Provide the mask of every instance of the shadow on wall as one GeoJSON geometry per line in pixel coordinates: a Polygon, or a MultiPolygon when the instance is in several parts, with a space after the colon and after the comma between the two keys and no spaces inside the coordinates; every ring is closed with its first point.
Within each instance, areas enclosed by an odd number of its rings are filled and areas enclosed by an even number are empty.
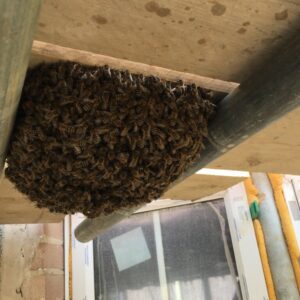
{"type": "Polygon", "coordinates": [[[58,223],[54,224],[33,224],[11,225],[0,225],[0,299],[5,299],[14,300],[21,299],[36,300],[45,299],[49,300],[64,299],[64,280],[63,257],[63,223],[58,223]]]}

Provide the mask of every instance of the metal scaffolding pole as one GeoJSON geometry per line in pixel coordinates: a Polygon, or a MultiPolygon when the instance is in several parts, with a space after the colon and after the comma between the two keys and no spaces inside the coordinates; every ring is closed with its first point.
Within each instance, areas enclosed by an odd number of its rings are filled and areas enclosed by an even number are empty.
{"type": "Polygon", "coordinates": [[[0,173],[2,173],[8,141],[13,128],[15,116],[17,109],[30,56],[34,33],[41,4],[41,0],[29,0],[25,1],[13,0],[1,0],[0,5],[0,92],[0,173]]]}
{"type": "MultiPolygon", "coordinates": [[[[234,91],[222,100],[219,105],[215,116],[209,125],[209,136],[206,148],[203,152],[200,160],[196,162],[184,172],[180,178],[171,184],[170,188],[177,184],[226,152],[236,146],[264,128],[274,121],[300,106],[300,39],[299,30],[295,30],[284,44],[280,45],[275,49],[272,56],[257,67],[253,68],[252,75],[246,80],[234,91]]],[[[110,215],[105,216],[103,215],[93,219],[87,219],[80,224],[76,229],[75,234],[77,239],[82,242],[87,242],[93,239],[108,228],[121,220],[135,211],[138,207],[134,207],[125,214],[120,211],[116,211],[110,215]]]]}

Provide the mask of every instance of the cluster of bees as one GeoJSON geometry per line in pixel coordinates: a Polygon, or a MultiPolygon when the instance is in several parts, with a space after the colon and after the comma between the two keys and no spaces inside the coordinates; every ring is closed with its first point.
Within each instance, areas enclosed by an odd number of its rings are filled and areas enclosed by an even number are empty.
{"type": "Polygon", "coordinates": [[[108,214],[117,209],[145,203],[159,197],[171,182],[175,180],[194,160],[198,159],[203,146],[203,140],[207,134],[207,123],[214,109],[211,99],[211,93],[194,85],[184,85],[182,81],[168,82],[152,76],[147,76],[111,69],[107,66],[101,67],[91,67],[69,62],[60,62],[51,64],[42,64],[28,71],[23,90],[15,127],[8,150],[6,175],[22,193],[26,194],[39,207],[47,207],[50,211],[64,213],[81,212],[92,219],[102,213],[108,214]]]}

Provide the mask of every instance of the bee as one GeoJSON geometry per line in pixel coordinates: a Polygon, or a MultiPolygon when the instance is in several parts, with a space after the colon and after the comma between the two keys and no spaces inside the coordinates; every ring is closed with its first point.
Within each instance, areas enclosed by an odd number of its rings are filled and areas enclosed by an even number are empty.
{"type": "Polygon", "coordinates": [[[182,148],[188,147],[190,144],[192,142],[190,137],[186,137],[186,138],[181,140],[174,148],[176,150],[178,150],[182,148]]]}
{"type": "Polygon", "coordinates": [[[129,130],[128,129],[127,127],[124,127],[121,132],[120,135],[123,137],[127,135],[129,130]]]}
{"type": "Polygon", "coordinates": [[[77,140],[78,138],[83,139],[85,138],[86,134],[87,128],[86,126],[82,126],[78,125],[77,127],[76,125],[76,133],[75,131],[76,135],[75,134],[74,139],[76,136],[77,140]]]}
{"type": "Polygon", "coordinates": [[[65,80],[61,79],[58,83],[56,87],[59,91],[59,92],[63,94],[67,94],[68,90],[67,84],[65,80]]]}
{"type": "Polygon", "coordinates": [[[85,168],[89,166],[89,161],[87,160],[82,160],[84,161],[79,161],[75,163],[75,166],[78,168],[85,168]]]}
{"type": "Polygon", "coordinates": [[[96,134],[97,133],[92,133],[89,138],[89,143],[92,144],[96,144],[96,145],[100,143],[101,142],[101,138],[100,135],[96,134]]]}
{"type": "Polygon", "coordinates": [[[35,136],[36,134],[36,138],[37,136],[41,141],[45,142],[47,138],[43,131],[39,128],[36,130],[35,136]]]}
{"type": "Polygon", "coordinates": [[[155,145],[159,148],[157,149],[163,150],[165,149],[165,145],[163,141],[160,137],[159,138],[158,136],[154,138],[154,141],[155,145]]]}
{"type": "Polygon", "coordinates": [[[109,92],[105,91],[102,96],[101,99],[102,100],[101,103],[102,101],[101,105],[101,109],[105,111],[107,110],[109,106],[110,96],[109,92]]]}
{"type": "Polygon", "coordinates": [[[74,134],[75,132],[75,127],[66,125],[64,123],[60,123],[58,126],[58,130],[63,134],[74,134]]]}
{"type": "Polygon", "coordinates": [[[132,76],[131,73],[128,72],[128,76],[130,81],[133,82],[134,81],[132,76]]]}
{"type": "Polygon", "coordinates": [[[153,127],[151,129],[151,133],[155,136],[157,136],[161,138],[163,141],[166,137],[166,134],[161,130],[159,128],[153,127]]]}
{"type": "Polygon", "coordinates": [[[60,149],[62,145],[58,142],[56,140],[52,141],[50,139],[46,142],[48,143],[44,146],[46,150],[51,151],[53,151],[55,149],[60,149]]]}
{"type": "Polygon", "coordinates": [[[115,157],[115,153],[111,151],[109,152],[108,152],[107,156],[108,160],[113,161],[115,157]]]}
{"type": "Polygon", "coordinates": [[[102,177],[102,178],[107,180],[110,179],[111,179],[111,178],[113,174],[114,173],[107,171],[109,170],[106,170],[103,176],[102,177]]]}
{"type": "Polygon", "coordinates": [[[132,155],[131,160],[129,164],[129,167],[132,168],[136,167],[136,166],[138,162],[139,158],[137,154],[133,154],[133,157],[132,155]]]}
{"type": "Polygon", "coordinates": [[[87,112],[91,110],[92,109],[92,105],[89,103],[85,103],[82,108],[83,108],[84,111],[87,112]]]}
{"type": "Polygon", "coordinates": [[[131,150],[135,150],[136,149],[137,141],[135,137],[130,140],[131,141],[130,144],[131,150]]]}
{"type": "Polygon", "coordinates": [[[141,149],[143,149],[145,146],[145,142],[143,138],[142,137],[138,137],[140,138],[137,140],[137,146],[141,149]]]}
{"type": "Polygon", "coordinates": [[[112,76],[111,71],[108,65],[106,65],[104,66],[105,74],[107,74],[110,79],[112,76]]]}
{"type": "Polygon", "coordinates": [[[149,142],[149,152],[152,153],[154,152],[154,143],[151,139],[149,142]]]}
{"type": "Polygon", "coordinates": [[[94,121],[94,122],[96,125],[100,125],[102,122],[101,118],[96,118],[94,121]]]}
{"type": "Polygon", "coordinates": [[[134,133],[138,132],[138,127],[136,123],[134,123],[133,132],[136,132],[134,133]]]}
{"type": "Polygon", "coordinates": [[[144,147],[143,150],[143,156],[145,156],[146,157],[149,153],[150,152],[148,148],[146,147],[144,147]]]}
{"type": "Polygon", "coordinates": [[[123,163],[121,164],[126,165],[128,161],[129,157],[129,154],[125,153],[120,153],[117,157],[120,163],[123,163]]]}
{"type": "Polygon", "coordinates": [[[74,151],[74,152],[76,155],[80,155],[82,152],[82,151],[81,147],[75,144],[72,146],[72,147],[74,151]]]}
{"type": "Polygon", "coordinates": [[[207,120],[214,109],[209,101],[208,91],[204,91],[195,86],[187,85],[180,81],[176,82],[165,81],[155,77],[131,74],[128,72],[115,70],[108,67],[88,67],[73,63],[59,63],[41,66],[26,79],[22,95],[22,122],[15,125],[25,129],[17,130],[8,155],[10,167],[13,171],[6,171],[12,181],[17,183],[18,189],[29,195],[32,200],[55,211],[64,212],[73,212],[80,211],[93,218],[101,213],[108,213],[118,208],[148,201],[159,196],[172,180],[176,179],[193,160],[198,157],[203,147],[203,138],[207,133],[207,120]],[[47,158],[43,158],[43,152],[47,153],[47,158]],[[68,200],[72,193],[72,201],[68,200]]]}
{"type": "Polygon", "coordinates": [[[86,140],[80,140],[79,142],[79,146],[83,151],[85,149],[86,145],[86,140]]]}

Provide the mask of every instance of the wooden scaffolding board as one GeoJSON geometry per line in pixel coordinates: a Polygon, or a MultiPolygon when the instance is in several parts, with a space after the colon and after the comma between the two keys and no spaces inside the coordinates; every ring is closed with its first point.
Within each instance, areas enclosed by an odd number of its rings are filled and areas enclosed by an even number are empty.
{"type": "Polygon", "coordinates": [[[268,172],[299,175],[300,173],[300,108],[298,108],[277,121],[269,125],[269,126],[253,136],[243,143],[221,156],[211,163],[206,167],[214,168],[242,170],[246,170],[254,172],[268,172]]]}
{"type": "Polygon", "coordinates": [[[4,178],[0,183],[0,224],[14,224],[37,223],[54,223],[62,221],[65,215],[48,212],[48,209],[40,209],[35,206],[33,202],[29,201],[27,197],[18,192],[10,181],[4,178]]]}
{"type": "MultiPolygon", "coordinates": [[[[259,62],[270,54],[274,45],[285,38],[285,33],[296,24],[300,11],[300,4],[296,1],[275,0],[271,1],[235,1],[225,0],[201,2],[195,0],[175,1],[123,1],[115,2],[100,0],[67,0],[63,1],[45,0],[42,7],[35,39],[44,42],[75,49],[89,51],[94,53],[152,66],[156,66],[176,71],[230,81],[241,82],[249,73],[249,66],[259,62]]],[[[299,152],[300,136],[297,132],[299,125],[299,109],[273,124],[241,145],[227,153],[212,163],[208,167],[260,171],[272,171],[299,174],[300,164],[299,152]]],[[[5,207],[9,209],[10,220],[19,220],[22,211],[28,212],[28,219],[24,218],[21,222],[50,221],[60,220],[61,216],[53,215],[33,207],[32,203],[22,196],[3,197],[3,184],[11,187],[8,181],[0,184],[2,213],[0,219],[6,214],[5,207]],[[17,211],[21,212],[17,217],[17,211]]],[[[203,175],[195,175],[168,192],[177,198],[192,199],[212,193],[236,182],[229,182],[218,177],[216,190],[211,189],[214,183],[209,184],[203,175]],[[193,187],[181,194],[184,185],[196,187],[202,193],[195,195],[193,187]]],[[[31,62],[39,61],[45,57],[35,52],[32,56],[31,62]]]]}
{"type": "MultiPolygon", "coordinates": [[[[300,10],[300,5],[298,1],[271,0],[263,1],[226,0],[201,2],[195,0],[175,1],[149,1],[115,2],[100,0],[87,0],[84,4],[81,0],[64,1],[46,0],[43,5],[35,38],[41,41],[71,48],[75,50],[83,50],[120,59],[120,66],[124,65],[124,61],[166,68],[171,70],[230,81],[241,82],[250,72],[252,66],[264,59],[271,53],[278,42],[284,40],[287,32],[298,25],[300,10]]],[[[299,174],[300,164],[299,146],[300,136],[297,132],[299,125],[298,117],[300,110],[296,110],[251,138],[246,142],[211,163],[209,167],[257,171],[272,171],[299,174]]],[[[45,59],[45,51],[35,48],[31,59],[32,63],[45,59]]],[[[58,59],[62,58],[62,53],[56,53],[58,59]]],[[[80,52],[76,59],[83,60],[80,52]]]]}
{"type": "Polygon", "coordinates": [[[189,177],[182,182],[172,188],[164,194],[161,198],[164,199],[187,200],[197,200],[224,190],[242,181],[245,178],[237,177],[233,177],[206,175],[198,175],[196,174],[189,177]]]}
{"type": "Polygon", "coordinates": [[[145,0],[123,1],[89,0],[84,1],[80,0],[45,0],[41,12],[35,39],[71,48],[84,50],[105,55],[162,67],[169,69],[230,81],[240,81],[247,76],[250,70],[249,66],[268,56],[272,50],[272,46],[285,37],[285,33],[291,29],[298,21],[300,10],[300,3],[296,0],[235,0],[202,1],[192,0],[177,1],[163,0],[157,1],[145,0]]]}

